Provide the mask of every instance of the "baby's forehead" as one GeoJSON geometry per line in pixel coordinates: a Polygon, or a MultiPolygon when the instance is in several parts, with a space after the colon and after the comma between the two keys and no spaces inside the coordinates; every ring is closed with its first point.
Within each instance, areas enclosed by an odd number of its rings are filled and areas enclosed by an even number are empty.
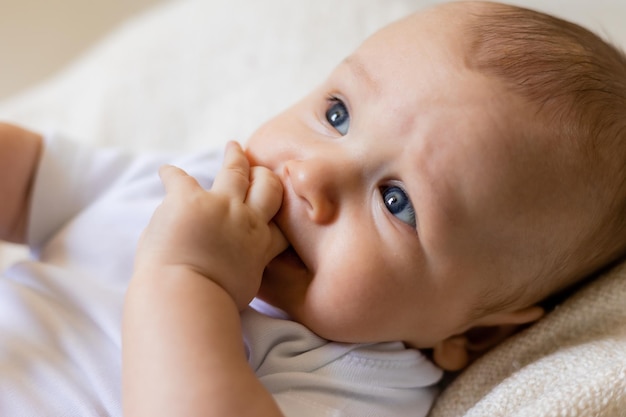
{"type": "Polygon", "coordinates": [[[464,66],[472,49],[473,38],[473,32],[469,29],[476,20],[481,18],[479,14],[473,12],[490,7],[490,3],[476,2],[455,2],[443,4],[417,11],[382,28],[365,41],[354,53],[361,55],[363,60],[380,60],[380,53],[386,53],[385,60],[389,65],[400,64],[408,58],[417,55],[424,60],[431,60],[435,54],[435,58],[445,57],[441,64],[448,66],[464,66]],[[378,54],[364,54],[362,50],[374,51],[378,54]]]}

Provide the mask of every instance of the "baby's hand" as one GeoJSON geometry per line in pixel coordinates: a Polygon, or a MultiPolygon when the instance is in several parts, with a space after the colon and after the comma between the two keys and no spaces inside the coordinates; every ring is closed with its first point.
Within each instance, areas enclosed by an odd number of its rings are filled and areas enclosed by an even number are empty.
{"type": "Polygon", "coordinates": [[[239,144],[232,142],[227,146],[223,165],[210,191],[204,190],[195,179],[177,167],[165,166],[159,171],[166,190],[166,197],[157,209],[142,236],[136,258],[136,268],[149,268],[155,271],[173,266],[187,268],[215,282],[228,292],[240,309],[244,308],[256,294],[260,285],[263,271],[268,262],[287,247],[287,242],[272,220],[282,202],[282,186],[278,178],[268,169],[261,167],[251,167],[239,144]]]}

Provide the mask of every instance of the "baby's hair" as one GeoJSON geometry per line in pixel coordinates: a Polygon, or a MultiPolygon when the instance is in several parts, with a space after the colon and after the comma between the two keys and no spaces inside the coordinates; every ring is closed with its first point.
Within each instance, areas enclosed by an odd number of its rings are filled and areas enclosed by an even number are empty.
{"type": "MultiPolygon", "coordinates": [[[[519,7],[493,3],[478,3],[467,23],[469,46],[466,60],[469,68],[500,80],[511,91],[524,98],[537,109],[536,119],[528,123],[540,123],[542,135],[550,138],[550,144],[562,157],[560,162],[566,165],[578,164],[576,169],[590,194],[587,198],[598,200],[594,211],[589,217],[596,217],[594,230],[581,237],[580,247],[557,259],[543,273],[558,274],[569,263],[576,262],[583,265],[576,276],[570,277],[559,286],[564,287],[623,257],[626,251],[626,55],[590,31],[577,25],[546,14],[519,7]],[[583,244],[587,249],[586,253],[581,251],[583,244]]],[[[500,304],[510,303],[514,300],[501,300],[500,304]]]]}

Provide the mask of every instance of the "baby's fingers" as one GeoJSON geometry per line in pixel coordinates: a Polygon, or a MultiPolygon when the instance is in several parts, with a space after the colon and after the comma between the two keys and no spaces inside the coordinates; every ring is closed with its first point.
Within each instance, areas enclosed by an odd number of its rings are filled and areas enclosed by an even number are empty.
{"type": "Polygon", "coordinates": [[[167,194],[170,194],[180,192],[186,194],[188,194],[195,191],[201,187],[195,178],[186,173],[183,169],[170,165],[164,165],[159,170],[159,174],[167,194]]]}
{"type": "Polygon", "coordinates": [[[283,189],[281,182],[275,174],[267,168],[256,166],[251,168],[250,182],[250,186],[244,203],[257,213],[261,215],[264,220],[268,222],[272,219],[279,209],[282,203],[283,189]]]}
{"type": "Polygon", "coordinates": [[[238,197],[239,201],[243,202],[247,193],[250,182],[249,178],[250,174],[250,165],[240,145],[236,142],[229,142],[226,147],[223,164],[215,179],[211,190],[216,192],[238,197]]]}
{"type": "Polygon", "coordinates": [[[270,246],[268,252],[268,259],[266,259],[266,263],[269,263],[273,258],[277,256],[285,250],[289,245],[289,243],[278,227],[274,222],[270,222],[269,227],[270,227],[271,241],[270,246]]]}

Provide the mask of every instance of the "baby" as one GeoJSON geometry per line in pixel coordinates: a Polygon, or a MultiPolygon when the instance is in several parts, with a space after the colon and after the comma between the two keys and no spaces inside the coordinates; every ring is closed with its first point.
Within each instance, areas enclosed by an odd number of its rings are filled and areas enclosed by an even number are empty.
{"type": "MultiPolygon", "coordinates": [[[[380,31],[344,60],[322,85],[299,103],[258,129],[244,148],[229,143],[218,175],[211,182],[209,154],[177,159],[157,154],[135,158],[114,153],[96,153],[48,138],[43,152],[39,136],[6,125],[0,133],[2,166],[13,171],[0,180],[0,192],[11,197],[2,208],[0,229],[5,239],[33,244],[40,260],[9,271],[16,282],[37,274],[59,292],[68,275],[79,277],[71,290],[91,294],[89,321],[113,341],[108,355],[116,351],[116,318],[106,312],[125,295],[123,338],[124,413],[128,415],[381,416],[425,415],[431,403],[440,373],[418,350],[431,350],[433,362],[447,370],[462,370],[474,357],[545,313],[538,304],[622,257],[626,252],[626,185],[624,133],[626,129],[626,60],[622,54],[583,28],[545,15],[495,3],[465,2],[442,5],[407,17],[380,31]],[[134,260],[131,255],[139,232],[163,195],[150,170],[168,160],[186,170],[167,165],[159,171],[167,193],[143,233],[134,260]],[[86,288],[85,275],[98,286],[86,288]],[[127,275],[132,268],[132,278],[126,293],[127,275]]],[[[80,311],[81,297],[65,296],[80,311]]],[[[114,414],[115,405],[100,408],[114,414]]],[[[80,415],[99,415],[90,409],[80,415]]]]}
{"type": "MultiPolygon", "coordinates": [[[[128,361],[132,367],[170,361],[171,370],[189,383],[178,390],[168,381],[155,383],[172,396],[157,407],[172,403],[181,389],[190,397],[182,412],[218,410],[221,415],[280,415],[280,411],[246,366],[240,345],[238,313],[257,295],[325,339],[347,343],[369,343],[399,340],[416,349],[432,348],[434,361],[446,370],[466,367],[473,348],[485,349],[517,326],[533,322],[544,314],[539,302],[569,286],[624,254],[624,177],[626,110],[626,59],[580,27],[545,16],[507,6],[482,3],[461,3],[438,7],[404,19],[377,33],[346,59],[315,92],[262,127],[250,140],[245,152],[234,144],[228,147],[224,167],[207,193],[182,171],[169,167],[161,172],[168,194],[156,213],[140,247],[127,310],[128,361]],[[201,352],[202,360],[180,353],[181,343],[165,347],[157,342],[174,333],[201,352]],[[147,319],[165,305],[181,316],[167,324],[147,319]],[[480,347],[468,336],[475,329],[482,329],[480,347]]],[[[147,393],[159,374],[132,370],[127,375],[130,415],[155,415],[147,393]]]]}

